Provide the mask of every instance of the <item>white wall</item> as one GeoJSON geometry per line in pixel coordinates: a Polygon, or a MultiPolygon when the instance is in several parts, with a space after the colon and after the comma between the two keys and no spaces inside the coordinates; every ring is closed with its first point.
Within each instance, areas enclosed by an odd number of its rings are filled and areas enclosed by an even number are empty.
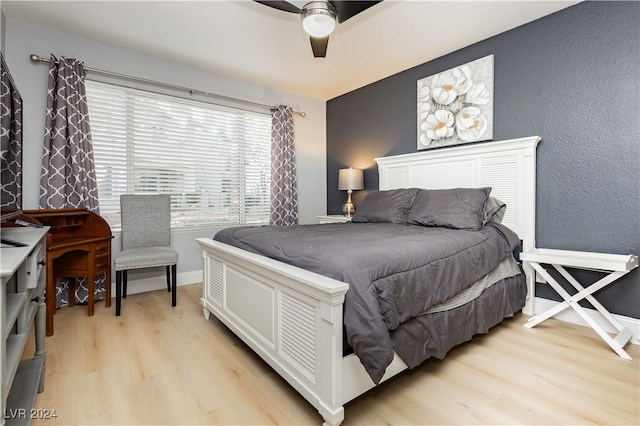
{"type": "Polygon", "coordinates": [[[4,54],[4,28],[5,18],[4,14],[0,9],[0,49],[4,54]]]}
{"type": "MultiPolygon", "coordinates": [[[[50,54],[76,58],[84,62],[85,66],[200,90],[268,105],[287,104],[296,110],[306,112],[306,118],[294,115],[294,127],[296,142],[300,223],[315,223],[315,216],[326,212],[326,118],[324,101],[278,91],[271,88],[237,80],[156,57],[101,43],[92,40],[6,18],[2,29],[5,58],[24,101],[23,152],[23,209],[38,208],[39,186],[48,76],[48,65],[43,63],[32,63],[28,56],[33,53],[48,58],[50,54]]],[[[210,237],[215,232],[214,228],[175,232],[172,236],[172,243],[181,256],[178,265],[179,283],[194,282],[192,277],[199,281],[201,265],[200,253],[194,239],[198,237],[210,237]]],[[[121,84],[139,88],[188,97],[188,94],[126,81],[120,81],[89,73],[89,78],[121,84]]],[[[114,254],[120,250],[120,240],[116,237],[113,242],[114,254]]],[[[163,280],[157,280],[159,289],[165,285],[163,280]]],[[[130,279],[135,280],[136,276],[132,274],[130,279]]]]}

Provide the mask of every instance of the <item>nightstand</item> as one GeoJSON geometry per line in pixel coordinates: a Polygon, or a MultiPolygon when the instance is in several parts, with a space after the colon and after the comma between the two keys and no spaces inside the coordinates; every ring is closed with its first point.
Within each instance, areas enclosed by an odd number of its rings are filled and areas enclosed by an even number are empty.
{"type": "Polygon", "coordinates": [[[336,223],[350,222],[352,218],[353,217],[347,217],[343,215],[319,215],[321,216],[316,216],[319,224],[336,223]]]}

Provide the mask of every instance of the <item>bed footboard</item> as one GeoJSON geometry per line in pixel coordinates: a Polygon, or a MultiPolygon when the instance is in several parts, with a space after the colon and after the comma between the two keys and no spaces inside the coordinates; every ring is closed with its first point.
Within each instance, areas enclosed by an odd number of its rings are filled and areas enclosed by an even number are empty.
{"type": "Polygon", "coordinates": [[[201,300],[205,319],[212,313],[236,334],[258,354],[319,411],[327,424],[339,425],[344,417],[342,386],[342,317],[344,298],[348,287],[345,283],[288,265],[206,238],[196,239],[203,252],[203,296],[201,300]]]}

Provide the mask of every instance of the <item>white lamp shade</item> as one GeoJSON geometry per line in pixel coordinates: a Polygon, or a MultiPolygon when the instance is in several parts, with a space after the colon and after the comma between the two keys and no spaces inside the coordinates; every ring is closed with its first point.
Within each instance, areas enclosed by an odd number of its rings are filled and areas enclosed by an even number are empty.
{"type": "Polygon", "coordinates": [[[338,188],[340,190],[360,190],[364,188],[363,181],[363,170],[361,169],[348,168],[348,169],[339,169],[338,188]]]}

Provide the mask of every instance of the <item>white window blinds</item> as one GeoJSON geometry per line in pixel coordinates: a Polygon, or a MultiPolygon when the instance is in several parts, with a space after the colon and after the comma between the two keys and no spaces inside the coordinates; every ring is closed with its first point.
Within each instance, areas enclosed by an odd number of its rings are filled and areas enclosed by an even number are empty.
{"type": "Polygon", "coordinates": [[[182,227],[268,223],[270,211],[270,118],[268,114],[257,113],[91,81],[87,81],[86,85],[99,194],[100,212],[114,230],[120,230],[119,196],[126,193],[169,193],[172,197],[172,228],[182,227]]]}

